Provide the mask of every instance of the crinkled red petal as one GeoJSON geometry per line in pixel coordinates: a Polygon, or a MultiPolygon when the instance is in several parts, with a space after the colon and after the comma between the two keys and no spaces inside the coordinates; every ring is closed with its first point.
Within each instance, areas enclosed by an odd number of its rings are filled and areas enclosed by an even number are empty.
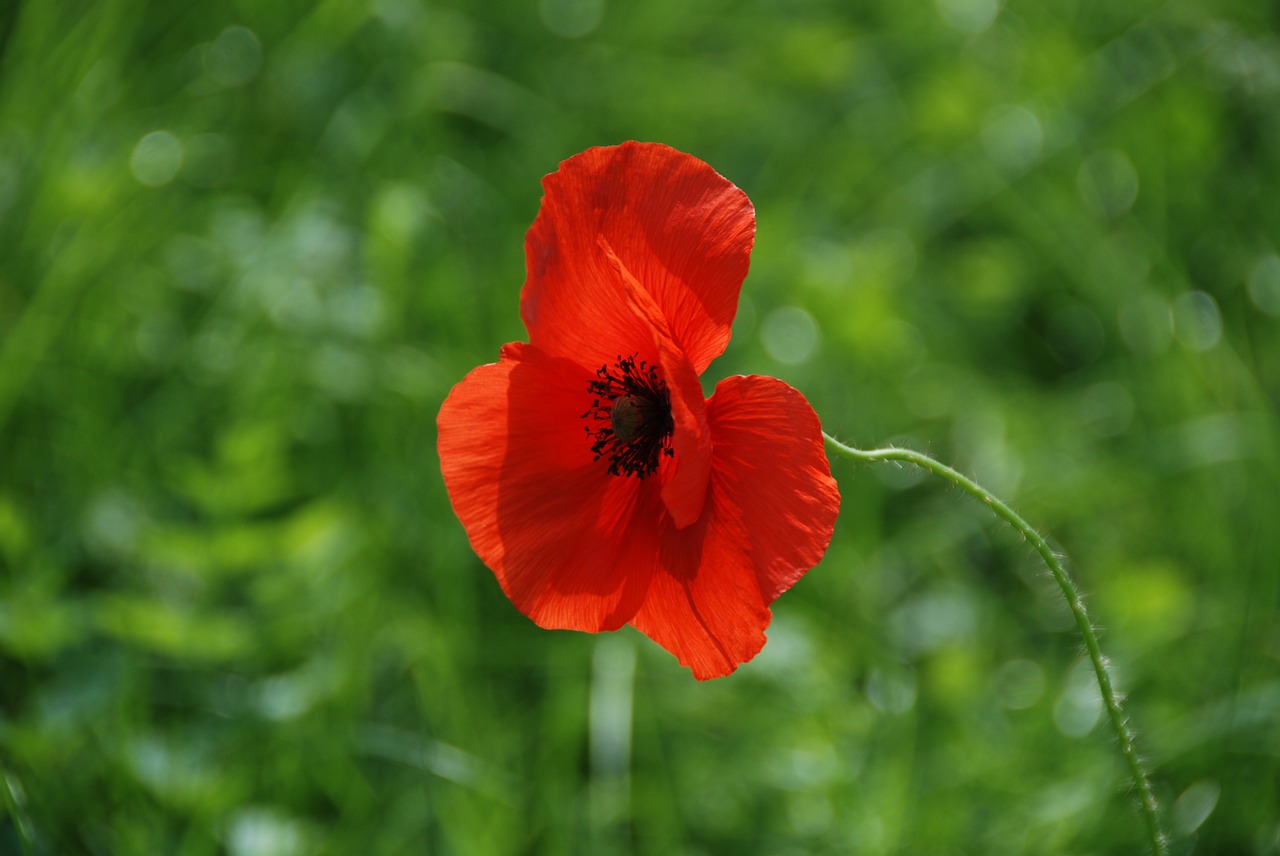
{"type": "Polygon", "coordinates": [[[706,408],[714,445],[712,480],[718,493],[731,501],[744,533],[758,581],[766,602],[772,602],[822,559],[831,540],[841,500],[825,450],[819,418],[802,394],[777,378],[758,376],[735,376],[720,381],[706,408]]]}
{"type": "Polygon", "coordinates": [[[629,142],[618,146],[593,148],[563,162],[558,171],[544,178],[542,207],[526,238],[527,278],[522,292],[521,311],[532,343],[556,355],[571,357],[585,366],[600,366],[615,359],[620,347],[640,334],[622,296],[611,287],[608,261],[596,242],[601,235],[662,311],[676,345],[686,353],[697,375],[726,347],[755,234],[755,213],[747,196],[703,161],[660,144],[629,142]]]}
{"type": "Polygon", "coordinates": [[[603,461],[593,461],[582,415],[589,402],[586,392],[590,375],[572,361],[555,357],[520,343],[504,346],[501,362],[473,369],[451,392],[438,415],[438,447],[446,489],[476,553],[492,571],[515,606],[543,627],[596,631],[616,629],[633,617],[648,588],[648,570],[655,566],[662,501],[657,481],[610,476],[603,461]]]}
{"type": "Polygon", "coordinates": [[[679,530],[670,524],[664,529],[658,567],[652,577],[646,598],[630,623],[673,654],[701,681],[726,675],[756,655],[763,646],[771,614],[754,576],[752,557],[747,553],[740,522],[734,518],[734,506],[719,495],[713,482],[703,517],[695,525],[679,530]]]}
{"type": "Polygon", "coordinates": [[[712,469],[704,512],[697,523],[683,530],[666,527],[658,565],[645,600],[631,623],[679,658],[700,680],[726,675],[760,652],[771,615],[768,605],[820,560],[830,541],[839,507],[839,493],[829,468],[816,415],[800,393],[776,379],[751,376],[722,380],[706,407],[713,444],[712,469]]]}
{"type": "Polygon", "coordinates": [[[644,323],[651,335],[652,347],[656,348],[656,359],[670,394],[674,431],[671,439],[672,457],[663,461],[661,466],[662,498],[677,528],[683,528],[697,520],[702,511],[711,463],[711,439],[708,429],[701,383],[687,356],[675,342],[664,316],[654,300],[625,266],[602,237],[600,247],[612,264],[631,309],[644,323]]]}

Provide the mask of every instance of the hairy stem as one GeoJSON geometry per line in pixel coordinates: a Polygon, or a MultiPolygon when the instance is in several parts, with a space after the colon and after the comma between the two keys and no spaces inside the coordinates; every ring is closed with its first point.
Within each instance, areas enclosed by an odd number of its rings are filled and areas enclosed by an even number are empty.
{"type": "Polygon", "coordinates": [[[827,448],[835,454],[855,462],[901,461],[918,466],[948,481],[990,507],[995,514],[1007,522],[1030,543],[1045,563],[1062,592],[1073,616],[1091,662],[1103,702],[1137,793],[1149,843],[1155,856],[1167,856],[1167,839],[1161,828],[1158,804],[1151,784],[1135,746],[1134,735],[1128,725],[1099,644],[1095,630],[1076,587],[1067,573],[1062,560],[1039,533],[1005,503],[956,470],[916,451],[894,447],[865,451],[845,445],[824,433],[827,448]]]}

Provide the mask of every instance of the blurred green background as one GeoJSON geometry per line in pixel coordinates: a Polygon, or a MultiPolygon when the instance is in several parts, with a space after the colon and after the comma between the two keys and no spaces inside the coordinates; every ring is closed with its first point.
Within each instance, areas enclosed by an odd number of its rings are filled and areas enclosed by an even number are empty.
{"type": "Polygon", "coordinates": [[[1180,853],[1280,853],[1280,5],[1252,0],[645,1],[242,0],[210,3],[8,0],[0,5],[0,776],[0,854],[190,854],[1113,854],[1141,852],[1141,825],[1067,612],[1031,550],[967,497],[907,469],[836,466],[844,508],[828,558],[777,604],[766,651],[730,678],[700,685],[667,654],[630,629],[603,637],[541,631],[516,612],[472,552],[443,492],[435,450],[435,414],[452,384],[524,332],[517,316],[525,231],[538,209],[541,176],[582,148],[636,137],[694,152],[748,192],[759,211],[759,236],[731,347],[707,374],[772,373],[804,391],[832,434],[863,447],[906,442],[974,474],[1062,545],[1098,619],[1180,853]]]}

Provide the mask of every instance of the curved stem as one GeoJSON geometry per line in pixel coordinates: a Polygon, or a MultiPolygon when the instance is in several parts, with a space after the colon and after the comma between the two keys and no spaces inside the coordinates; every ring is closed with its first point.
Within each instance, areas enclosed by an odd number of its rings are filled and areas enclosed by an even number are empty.
{"type": "Polygon", "coordinates": [[[1006,504],[971,479],[952,468],[916,451],[894,447],[864,451],[846,445],[823,433],[829,451],[854,462],[900,461],[916,465],[950,482],[990,507],[995,514],[1007,522],[1030,543],[1043,560],[1061,590],[1073,616],[1091,662],[1102,699],[1138,796],[1150,846],[1155,856],[1167,856],[1167,839],[1161,829],[1157,800],[1136,748],[1133,734],[1126,721],[1119,698],[1113,687],[1106,660],[1101,651],[1093,624],[1088,616],[1078,590],[1067,573],[1062,561],[1042,536],[1006,504]]]}

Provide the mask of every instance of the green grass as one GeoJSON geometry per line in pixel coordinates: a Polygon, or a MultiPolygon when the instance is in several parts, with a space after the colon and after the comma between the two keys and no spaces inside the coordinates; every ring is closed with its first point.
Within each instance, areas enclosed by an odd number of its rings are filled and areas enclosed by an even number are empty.
{"type": "Polygon", "coordinates": [[[664,142],[703,158],[750,194],[760,220],[733,343],[707,374],[772,373],[805,392],[833,436],[858,446],[913,445],[973,475],[1054,540],[1086,592],[1179,853],[1280,853],[1280,158],[1280,20],[1268,4],[1245,1],[1031,3],[938,2],[454,2],[403,0],[197,4],[13,0],[0,6],[0,774],[0,854],[762,854],[1115,854],[1141,852],[1143,833],[1116,744],[1099,715],[1070,615],[1031,549],[958,491],[889,465],[834,464],[845,502],[828,558],[778,603],[765,653],[730,678],[700,685],[665,652],[630,630],[602,637],[538,630],[506,601],[451,513],[435,457],[435,414],[453,382],[522,336],[523,235],[538,208],[540,177],[583,148],[634,138],[664,142]]]}

